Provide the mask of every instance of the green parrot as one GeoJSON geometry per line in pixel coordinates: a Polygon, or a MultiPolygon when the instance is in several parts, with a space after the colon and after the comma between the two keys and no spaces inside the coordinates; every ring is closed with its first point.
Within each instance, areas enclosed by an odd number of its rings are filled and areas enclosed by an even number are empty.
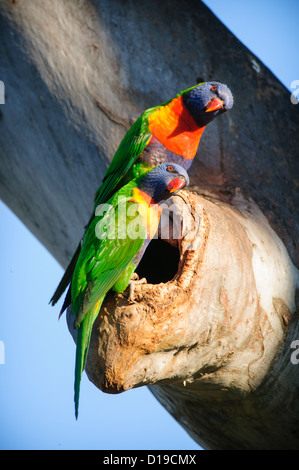
{"type": "Polygon", "coordinates": [[[162,208],[158,203],[168,198],[189,183],[187,172],[181,167],[174,163],[164,163],[137,177],[118,190],[101,209],[102,214],[93,218],[86,232],[81,251],[76,264],[67,296],[60,314],[65,310],[70,302],[75,318],[75,326],[77,330],[77,338],[75,374],[75,414],[78,418],[79,392],[82,373],[85,367],[89,346],[92,327],[107,293],[110,289],[120,294],[126,289],[135,270],[146,248],[158,229],[162,208]]]}
{"type": "MultiPolygon", "coordinates": [[[[202,134],[207,124],[212,121],[215,117],[232,108],[233,104],[233,95],[227,86],[218,82],[204,82],[182,91],[174,98],[160,105],[146,110],[135,122],[124,137],[117,150],[98,190],[95,197],[95,207],[106,202],[118,189],[133,179],[145,173],[155,166],[164,162],[171,161],[181,165],[184,169],[188,170],[196,154],[202,134]]],[[[50,301],[52,305],[56,303],[70,283],[78,257],[80,253],[82,244],[81,240],[57,288],[50,301]]],[[[94,212],[88,223],[87,228],[93,219],[94,212]]]]}

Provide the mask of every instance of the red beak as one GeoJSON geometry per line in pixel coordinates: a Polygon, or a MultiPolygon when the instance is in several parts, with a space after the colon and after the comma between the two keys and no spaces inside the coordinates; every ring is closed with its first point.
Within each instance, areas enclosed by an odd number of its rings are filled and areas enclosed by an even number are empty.
{"type": "Polygon", "coordinates": [[[205,108],[206,113],[207,112],[211,112],[222,108],[223,107],[223,103],[222,100],[215,98],[211,100],[210,100],[208,104],[205,108]]]}
{"type": "Polygon", "coordinates": [[[184,179],[181,179],[177,177],[170,181],[169,185],[168,183],[167,190],[171,193],[177,191],[185,186],[186,182],[184,179]]]}

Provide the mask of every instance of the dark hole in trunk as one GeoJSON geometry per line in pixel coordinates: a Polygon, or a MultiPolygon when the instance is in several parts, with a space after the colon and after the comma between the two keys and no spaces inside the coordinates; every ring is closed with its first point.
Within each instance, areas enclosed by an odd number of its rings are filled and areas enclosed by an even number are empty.
{"type": "Polygon", "coordinates": [[[157,284],[163,282],[167,282],[173,279],[178,270],[178,267],[180,256],[179,250],[161,239],[153,239],[150,243],[144,254],[144,255],[136,271],[140,279],[144,277],[146,278],[148,283],[153,284],[157,284]]]}

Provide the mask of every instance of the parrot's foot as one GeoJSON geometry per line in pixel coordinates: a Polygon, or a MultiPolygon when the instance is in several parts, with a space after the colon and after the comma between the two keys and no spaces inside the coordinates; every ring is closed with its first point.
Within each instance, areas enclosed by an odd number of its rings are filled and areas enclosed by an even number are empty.
{"type": "Polygon", "coordinates": [[[138,277],[137,273],[134,273],[129,283],[129,298],[128,296],[129,301],[133,303],[135,302],[134,297],[135,286],[140,284],[144,284],[148,282],[147,281],[146,278],[139,279],[139,275],[138,277]]]}

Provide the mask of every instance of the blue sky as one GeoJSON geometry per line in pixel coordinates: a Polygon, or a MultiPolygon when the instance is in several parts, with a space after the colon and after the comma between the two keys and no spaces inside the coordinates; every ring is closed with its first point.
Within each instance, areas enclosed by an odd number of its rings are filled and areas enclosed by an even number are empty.
{"type": "MultiPolygon", "coordinates": [[[[65,320],[57,321],[57,312],[47,304],[49,299],[62,274],[62,268],[1,201],[0,208],[2,229],[1,234],[1,245],[2,249],[0,275],[2,290],[2,301],[0,317],[0,339],[5,349],[5,364],[0,364],[0,449],[148,449],[152,450],[169,449],[199,449],[199,447],[153,397],[146,387],[134,390],[118,395],[108,395],[100,392],[89,382],[84,374],[81,389],[79,418],[77,422],[74,417],[73,395],[74,361],[75,346],[66,328],[65,320]]],[[[299,42],[299,2],[295,0],[265,0],[242,2],[235,0],[208,0],[204,1],[224,23],[280,80],[290,90],[292,80],[299,80],[298,46],[299,42]]]]}

